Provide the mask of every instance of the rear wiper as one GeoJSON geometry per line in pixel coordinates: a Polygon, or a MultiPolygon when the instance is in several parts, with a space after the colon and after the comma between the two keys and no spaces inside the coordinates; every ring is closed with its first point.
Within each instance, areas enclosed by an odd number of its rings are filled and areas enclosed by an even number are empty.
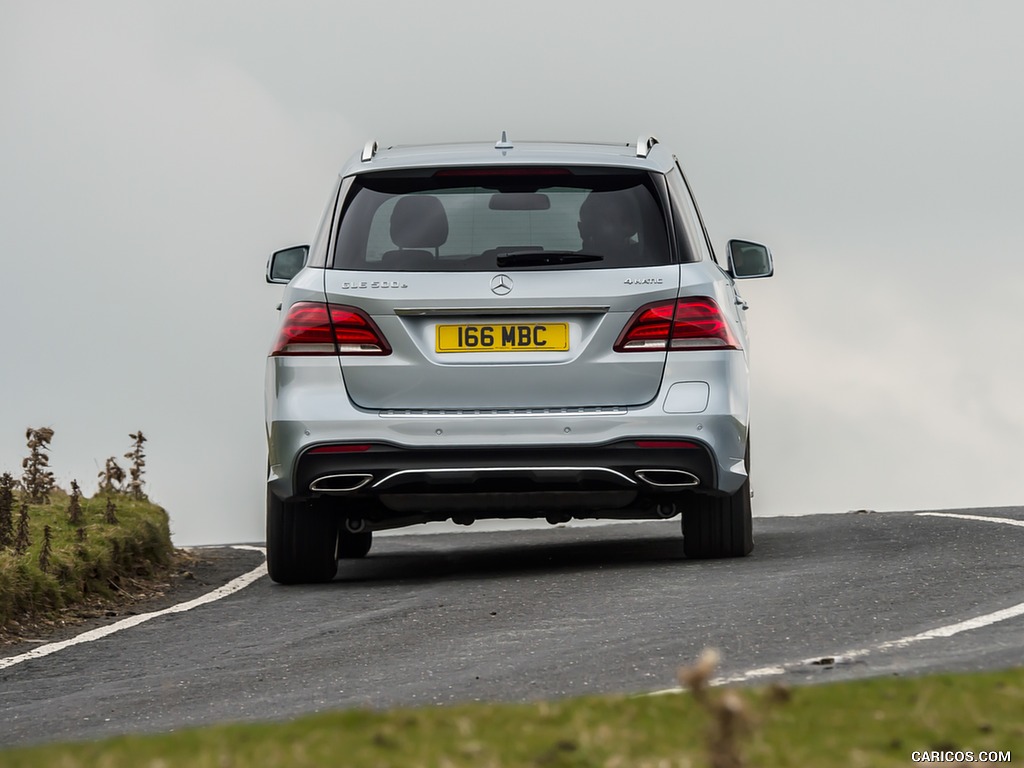
{"type": "Polygon", "coordinates": [[[497,256],[496,263],[498,267],[529,266],[537,266],[578,263],[600,261],[604,259],[602,255],[584,253],[573,251],[546,251],[525,250],[521,251],[509,251],[497,256]]]}

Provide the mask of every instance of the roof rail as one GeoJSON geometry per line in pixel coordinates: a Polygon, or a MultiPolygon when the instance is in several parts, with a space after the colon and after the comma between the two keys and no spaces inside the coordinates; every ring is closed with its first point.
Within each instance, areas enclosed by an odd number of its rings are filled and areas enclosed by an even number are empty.
{"type": "Polygon", "coordinates": [[[657,138],[653,136],[641,134],[637,139],[636,146],[636,156],[639,158],[646,158],[654,145],[659,143],[657,138]]]}
{"type": "Polygon", "coordinates": [[[370,140],[365,145],[361,154],[361,162],[369,162],[375,155],[378,149],[378,143],[374,140],[370,140]]]}

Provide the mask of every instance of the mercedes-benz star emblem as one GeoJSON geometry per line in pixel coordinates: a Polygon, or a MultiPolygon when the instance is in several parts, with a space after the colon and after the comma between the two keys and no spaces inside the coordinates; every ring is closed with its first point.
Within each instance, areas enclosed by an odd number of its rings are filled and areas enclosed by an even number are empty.
{"type": "Polygon", "coordinates": [[[500,296],[506,295],[512,291],[514,283],[510,276],[503,274],[497,274],[491,281],[490,286],[493,293],[500,296]]]}

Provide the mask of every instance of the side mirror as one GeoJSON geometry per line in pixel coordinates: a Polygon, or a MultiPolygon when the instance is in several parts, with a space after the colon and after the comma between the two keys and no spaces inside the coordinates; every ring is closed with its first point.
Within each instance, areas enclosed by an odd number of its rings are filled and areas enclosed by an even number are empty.
{"type": "Polygon", "coordinates": [[[309,249],[309,245],[300,245],[277,251],[271,254],[267,266],[266,279],[268,283],[286,284],[302,269],[305,264],[309,249]]]}
{"type": "Polygon", "coordinates": [[[773,260],[770,250],[765,246],[754,242],[739,240],[729,240],[728,249],[729,270],[733,277],[737,279],[759,278],[772,276],[774,271],[773,260]]]}

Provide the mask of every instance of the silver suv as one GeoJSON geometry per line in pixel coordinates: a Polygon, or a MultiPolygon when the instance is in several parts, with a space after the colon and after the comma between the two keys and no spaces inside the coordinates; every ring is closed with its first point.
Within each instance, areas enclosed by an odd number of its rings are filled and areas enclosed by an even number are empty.
{"type": "Polygon", "coordinates": [[[498,143],[379,148],[372,141],[342,169],[311,246],[291,247],[270,256],[267,281],[285,284],[280,327],[267,364],[266,417],[268,442],[267,541],[270,576],[281,583],[328,581],[335,576],[338,558],[365,556],[374,531],[448,519],[464,524],[487,518],[540,518],[556,524],[574,518],[663,519],[681,515],[684,552],[698,558],[744,556],[753,549],[749,465],[746,307],[734,281],[772,275],[772,256],[764,245],[735,239],[729,243],[727,268],[720,265],[677,159],[651,136],[630,144],[512,143],[504,134],[498,143]]]}

